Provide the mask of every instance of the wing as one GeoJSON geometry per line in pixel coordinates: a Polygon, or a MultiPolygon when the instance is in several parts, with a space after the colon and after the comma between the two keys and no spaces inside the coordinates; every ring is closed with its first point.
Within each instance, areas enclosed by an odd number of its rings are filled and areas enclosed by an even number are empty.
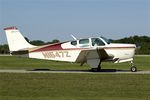
{"type": "Polygon", "coordinates": [[[81,63],[82,66],[86,61],[90,66],[94,67],[97,67],[100,63],[102,61],[108,59],[113,58],[113,56],[109,56],[105,50],[103,49],[105,48],[95,48],[97,49],[92,49],[82,50],[79,55],[76,61],[76,62],[81,63]]]}

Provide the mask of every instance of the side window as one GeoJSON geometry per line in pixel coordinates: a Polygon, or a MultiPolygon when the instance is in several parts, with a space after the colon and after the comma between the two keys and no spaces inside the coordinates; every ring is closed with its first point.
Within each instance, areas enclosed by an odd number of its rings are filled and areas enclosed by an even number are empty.
{"type": "Polygon", "coordinates": [[[79,41],[79,46],[84,48],[85,47],[89,47],[89,39],[82,39],[80,40],[79,41]]]}
{"type": "Polygon", "coordinates": [[[104,46],[105,45],[103,41],[101,39],[97,38],[92,38],[92,46],[104,46]]]}
{"type": "Polygon", "coordinates": [[[71,44],[72,45],[76,46],[77,45],[77,41],[72,41],[71,44]]]}
{"type": "Polygon", "coordinates": [[[79,39],[79,44],[89,44],[89,39],[81,39],[80,41],[79,39]]]}

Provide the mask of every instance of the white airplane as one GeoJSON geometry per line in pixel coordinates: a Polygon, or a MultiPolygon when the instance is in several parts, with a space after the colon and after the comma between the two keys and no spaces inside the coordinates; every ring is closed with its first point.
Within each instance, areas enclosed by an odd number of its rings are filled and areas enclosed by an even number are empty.
{"type": "Polygon", "coordinates": [[[21,34],[19,30],[15,27],[6,27],[8,28],[4,28],[8,42],[10,53],[12,55],[19,55],[27,57],[32,58],[42,59],[59,61],[72,62],[81,63],[82,66],[85,62],[86,63],[89,65],[90,65],[92,71],[100,71],[101,69],[101,62],[107,61],[111,61],[115,63],[130,62],[131,62],[131,66],[130,70],[133,72],[137,72],[137,68],[133,65],[133,57],[135,53],[135,48],[136,48],[135,44],[126,44],[110,43],[106,38],[102,37],[93,37],[82,39],[77,39],[74,37],[72,37],[76,40],[67,42],[51,44],[40,46],[35,46],[28,43],[21,34]]]}

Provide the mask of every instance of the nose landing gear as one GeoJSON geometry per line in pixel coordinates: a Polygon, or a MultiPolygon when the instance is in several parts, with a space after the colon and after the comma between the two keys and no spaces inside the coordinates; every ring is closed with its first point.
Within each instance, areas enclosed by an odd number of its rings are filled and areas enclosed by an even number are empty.
{"type": "Polygon", "coordinates": [[[138,69],[134,66],[133,66],[129,69],[133,72],[136,72],[137,70],[138,69]]]}
{"type": "Polygon", "coordinates": [[[137,70],[137,69],[134,65],[133,61],[131,61],[131,69],[130,67],[131,72],[136,72],[137,70]]]}

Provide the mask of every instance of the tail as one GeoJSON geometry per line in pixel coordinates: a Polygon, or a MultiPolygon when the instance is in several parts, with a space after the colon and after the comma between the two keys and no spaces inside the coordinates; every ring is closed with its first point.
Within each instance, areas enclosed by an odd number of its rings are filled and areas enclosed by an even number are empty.
{"type": "Polygon", "coordinates": [[[25,39],[21,34],[19,30],[15,27],[7,27],[9,28],[4,28],[4,30],[6,34],[7,39],[10,52],[17,51],[21,50],[36,47],[28,43],[25,39]]]}

